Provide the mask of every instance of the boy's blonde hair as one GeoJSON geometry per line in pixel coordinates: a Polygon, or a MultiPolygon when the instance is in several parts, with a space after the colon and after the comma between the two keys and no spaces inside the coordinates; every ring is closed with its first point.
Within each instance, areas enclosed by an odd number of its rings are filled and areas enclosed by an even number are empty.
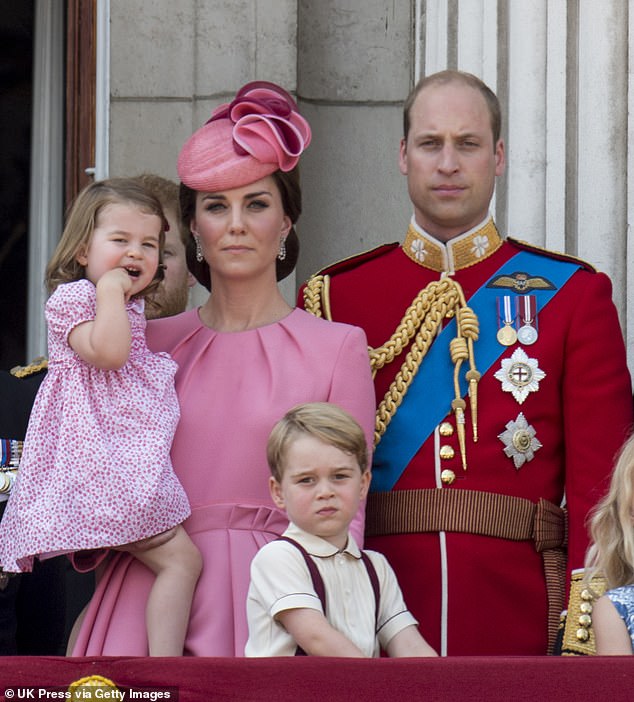
{"type": "Polygon", "coordinates": [[[91,183],[80,192],[71,207],[62,236],[46,270],[45,280],[49,295],[61,284],[76,281],[85,277],[85,268],[76,259],[81,250],[89,245],[100,213],[109,204],[133,204],[145,213],[158,216],[161,222],[159,245],[159,265],[154,278],[148,286],[135,297],[143,297],[154,291],[163,278],[163,255],[165,236],[165,229],[168,225],[160,203],[141,183],[132,178],[114,178],[91,183]]]}
{"type": "Polygon", "coordinates": [[[274,426],[267,444],[267,460],[273,477],[280,483],[282,477],[284,463],[289,446],[294,440],[303,435],[308,435],[355,457],[363,474],[368,469],[368,459],[367,442],[362,428],[350,414],[336,405],[323,402],[301,404],[293,408],[274,426]]]}
{"type": "Polygon", "coordinates": [[[634,435],[624,443],[614,468],[608,493],[597,504],[591,513],[590,528],[592,542],[586,556],[586,580],[596,574],[605,576],[608,588],[618,587],[624,585],[634,584],[634,529],[632,515],[632,504],[634,493],[634,435]]]}

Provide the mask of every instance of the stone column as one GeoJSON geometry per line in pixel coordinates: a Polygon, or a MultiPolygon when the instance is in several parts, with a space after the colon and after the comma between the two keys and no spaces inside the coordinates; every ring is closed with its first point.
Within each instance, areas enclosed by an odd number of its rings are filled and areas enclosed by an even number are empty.
{"type": "Polygon", "coordinates": [[[402,240],[411,214],[405,180],[398,170],[398,152],[402,129],[402,103],[411,87],[413,78],[413,36],[412,3],[377,0],[358,2],[351,0],[298,0],[298,94],[301,110],[313,127],[313,142],[305,154],[302,165],[304,209],[298,230],[302,246],[297,275],[298,284],[327,263],[390,241],[402,240]]]}

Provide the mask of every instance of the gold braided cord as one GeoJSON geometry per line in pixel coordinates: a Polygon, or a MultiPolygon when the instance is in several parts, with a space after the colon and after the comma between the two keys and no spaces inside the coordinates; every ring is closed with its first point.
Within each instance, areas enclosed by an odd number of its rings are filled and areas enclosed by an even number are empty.
{"type": "Polygon", "coordinates": [[[307,282],[303,290],[304,309],[315,316],[321,318],[323,317],[322,308],[322,303],[324,288],[324,282],[325,276],[321,275],[313,275],[307,282]]]}
{"type": "MultiPolygon", "coordinates": [[[[468,360],[472,371],[477,374],[473,353],[473,342],[478,339],[479,327],[475,313],[468,307],[461,286],[449,276],[434,281],[420,291],[395,332],[386,344],[370,353],[372,366],[373,356],[381,360],[390,356],[390,346],[397,347],[396,340],[411,332],[412,328],[416,329],[415,338],[404,362],[377,409],[375,425],[375,445],[377,445],[403,399],[429,348],[442,326],[444,319],[456,316],[457,326],[457,337],[450,342],[450,354],[454,369],[454,398],[452,405],[456,418],[456,424],[463,467],[466,471],[466,445],[464,423],[465,404],[461,397],[459,385],[460,371],[463,361],[468,360]]],[[[382,366],[373,367],[373,373],[382,366]]]]}
{"type": "Polygon", "coordinates": [[[10,371],[13,376],[20,378],[27,377],[48,368],[48,359],[43,356],[39,356],[26,366],[14,366],[10,371]]]}
{"type": "Polygon", "coordinates": [[[460,301],[460,294],[454,280],[446,277],[438,281],[433,281],[418,293],[395,331],[386,343],[370,352],[370,358],[373,374],[386,364],[391,362],[398,356],[413,337],[413,341],[402,365],[377,408],[375,426],[375,445],[377,445],[404,397],[419,368],[424,357],[443,324],[443,320],[453,316],[460,301]]]}
{"type": "MultiPolygon", "coordinates": [[[[479,327],[477,316],[467,305],[461,286],[448,275],[437,281],[433,281],[420,291],[406,311],[395,331],[384,344],[376,348],[369,348],[370,363],[373,377],[379,369],[392,362],[411,344],[405,359],[377,409],[375,421],[374,444],[377,445],[408,390],[428,350],[441,329],[445,319],[456,317],[457,333],[449,348],[451,360],[454,365],[454,399],[451,404],[456,417],[456,425],[463,467],[466,471],[465,409],[467,404],[462,400],[459,386],[461,366],[466,360],[470,366],[465,376],[469,384],[469,396],[472,413],[473,439],[477,441],[477,385],[480,375],[475,366],[473,343],[478,339],[479,327]]],[[[331,320],[328,276],[319,275],[311,277],[304,289],[304,307],[308,312],[331,320]]]]}
{"type": "Polygon", "coordinates": [[[454,365],[453,384],[454,382],[454,398],[452,405],[456,418],[456,427],[463,469],[466,470],[466,441],[464,412],[466,408],[466,404],[460,395],[460,371],[463,361],[468,360],[468,348],[466,339],[460,333],[460,325],[458,325],[458,336],[451,340],[449,347],[451,360],[454,365]]]}
{"type": "MultiPolygon", "coordinates": [[[[459,301],[459,295],[455,282],[448,277],[432,282],[418,293],[404,315],[392,336],[382,346],[370,350],[370,361],[373,375],[384,366],[391,362],[400,355],[419,331],[423,324],[428,327],[432,340],[444,318],[453,316],[454,310],[459,301]]],[[[428,343],[425,352],[429,346],[428,343]]]]}
{"type": "Polygon", "coordinates": [[[478,414],[477,389],[481,374],[476,370],[473,344],[478,339],[479,333],[479,323],[476,315],[472,309],[465,306],[459,310],[460,328],[467,341],[468,353],[470,368],[465,377],[468,382],[468,392],[470,401],[472,421],[473,441],[477,442],[478,438],[477,421],[478,414]]]}

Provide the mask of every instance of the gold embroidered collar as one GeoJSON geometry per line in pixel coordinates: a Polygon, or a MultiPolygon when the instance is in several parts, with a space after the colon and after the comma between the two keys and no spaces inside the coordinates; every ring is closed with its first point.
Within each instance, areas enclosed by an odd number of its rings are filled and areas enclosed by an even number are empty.
{"type": "Polygon", "coordinates": [[[439,272],[446,272],[451,273],[471,266],[478,263],[491,255],[502,245],[503,241],[495,225],[492,216],[483,225],[457,237],[443,244],[415,226],[413,222],[410,223],[403,246],[404,253],[416,263],[426,268],[439,272]]]}

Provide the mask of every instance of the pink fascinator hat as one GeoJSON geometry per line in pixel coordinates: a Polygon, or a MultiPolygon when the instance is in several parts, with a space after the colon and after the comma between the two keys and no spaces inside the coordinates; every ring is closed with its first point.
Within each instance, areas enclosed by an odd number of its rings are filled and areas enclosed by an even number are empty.
{"type": "Polygon", "coordinates": [[[273,83],[262,81],[247,83],[240,89],[231,103],[224,104],[215,109],[207,123],[195,132],[183,146],[178,158],[177,169],[180,180],[192,190],[214,192],[241,187],[267,176],[278,170],[289,172],[296,166],[300,156],[311,140],[311,132],[309,124],[299,113],[295,102],[288,92],[273,83]]]}

